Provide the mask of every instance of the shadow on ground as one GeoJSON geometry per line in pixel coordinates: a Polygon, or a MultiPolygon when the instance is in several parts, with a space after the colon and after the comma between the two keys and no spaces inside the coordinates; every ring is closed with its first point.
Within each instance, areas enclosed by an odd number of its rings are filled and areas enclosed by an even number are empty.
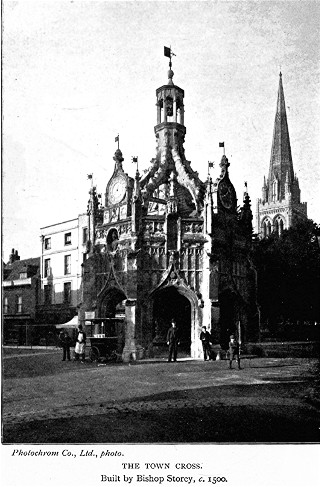
{"type": "Polygon", "coordinates": [[[68,418],[51,419],[4,426],[3,431],[3,443],[77,443],[81,444],[88,443],[204,443],[268,443],[319,442],[319,413],[317,409],[304,403],[302,394],[305,390],[304,384],[261,384],[250,386],[243,385],[235,386],[207,387],[184,391],[174,391],[141,397],[117,404],[116,411],[109,402],[96,404],[95,414],[68,418]],[[301,395],[301,403],[296,399],[301,395]]]}

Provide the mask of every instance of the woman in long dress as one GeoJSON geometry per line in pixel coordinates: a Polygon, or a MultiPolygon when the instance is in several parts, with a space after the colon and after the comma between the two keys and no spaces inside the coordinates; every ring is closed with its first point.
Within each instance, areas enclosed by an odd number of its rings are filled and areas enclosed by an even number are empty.
{"type": "Polygon", "coordinates": [[[85,359],[85,354],[86,338],[86,334],[83,330],[83,328],[81,324],[80,324],[78,328],[78,333],[75,348],[75,358],[76,362],[80,358],[82,363],[84,363],[85,359]]]}

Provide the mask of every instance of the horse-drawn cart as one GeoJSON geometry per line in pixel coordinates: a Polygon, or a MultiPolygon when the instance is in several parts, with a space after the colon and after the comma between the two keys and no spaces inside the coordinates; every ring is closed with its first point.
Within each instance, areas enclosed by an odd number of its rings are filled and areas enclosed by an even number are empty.
{"type": "Polygon", "coordinates": [[[101,361],[110,362],[115,362],[119,360],[121,356],[118,351],[118,337],[89,337],[90,341],[89,357],[92,362],[97,362],[101,361]]]}
{"type": "Polygon", "coordinates": [[[88,354],[89,358],[92,362],[112,362],[121,361],[123,345],[124,327],[124,323],[123,319],[115,318],[92,318],[86,328],[89,334],[88,339],[90,342],[90,346],[88,354]]]}

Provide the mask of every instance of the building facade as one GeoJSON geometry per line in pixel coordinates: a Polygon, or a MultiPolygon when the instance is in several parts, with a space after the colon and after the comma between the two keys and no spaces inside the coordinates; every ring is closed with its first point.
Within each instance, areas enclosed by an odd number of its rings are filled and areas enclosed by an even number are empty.
{"type": "Polygon", "coordinates": [[[39,300],[40,278],[40,258],[32,258],[20,260],[18,252],[12,249],[9,261],[3,268],[3,336],[4,344],[9,343],[14,343],[18,345],[28,345],[34,342],[36,315],[36,310],[39,300]]]}
{"type": "Polygon", "coordinates": [[[41,228],[41,242],[42,246],[41,259],[40,301],[37,307],[38,322],[55,324],[64,323],[72,319],[77,313],[80,298],[80,294],[82,271],[82,263],[86,259],[88,248],[90,227],[89,222],[89,218],[87,214],[83,214],[74,219],[41,228]]]}
{"type": "Polygon", "coordinates": [[[217,345],[226,348],[230,332],[236,331],[239,321],[243,339],[258,339],[258,319],[255,301],[255,278],[250,259],[252,231],[252,215],[249,196],[245,191],[243,206],[238,211],[236,193],[229,176],[229,162],[224,154],[220,162],[221,175],[213,182],[210,177],[203,183],[185,156],[184,143],[186,132],[184,121],[184,91],[173,83],[173,72],[170,65],[167,83],[156,90],[156,118],[155,135],[157,143],[156,153],[148,170],[141,177],[138,171],[133,179],[123,169],[123,155],[119,147],[114,156],[114,172],[106,187],[104,206],[98,205],[96,194],[92,192],[89,204],[93,218],[92,240],[88,257],[83,264],[83,286],[79,318],[84,323],[91,316],[97,333],[113,319],[123,315],[123,323],[117,322],[117,332],[123,335],[123,360],[160,353],[166,347],[166,334],[172,318],[176,320],[180,335],[180,350],[193,358],[202,357],[202,349],[199,337],[202,325],[206,325],[217,345]]]}
{"type": "Polygon", "coordinates": [[[270,162],[268,178],[264,177],[264,181],[262,189],[262,198],[257,200],[257,233],[263,238],[274,232],[280,235],[283,230],[287,229],[291,226],[298,220],[307,218],[307,203],[300,202],[300,191],[298,179],[294,172],[293,165],[284,94],[282,80],[282,75],[280,72],[277,103],[270,162]]]}

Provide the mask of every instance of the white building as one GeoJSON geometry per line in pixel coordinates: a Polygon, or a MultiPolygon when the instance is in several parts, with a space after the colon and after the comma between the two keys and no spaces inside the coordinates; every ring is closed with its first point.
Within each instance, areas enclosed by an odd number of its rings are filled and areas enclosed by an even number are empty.
{"type": "Polygon", "coordinates": [[[41,239],[42,243],[40,271],[41,275],[40,303],[38,307],[38,316],[41,321],[47,323],[62,323],[67,321],[77,314],[77,309],[80,299],[80,292],[82,272],[82,263],[86,259],[89,239],[89,217],[85,214],[81,214],[77,218],[47,226],[41,228],[41,239]]]}

